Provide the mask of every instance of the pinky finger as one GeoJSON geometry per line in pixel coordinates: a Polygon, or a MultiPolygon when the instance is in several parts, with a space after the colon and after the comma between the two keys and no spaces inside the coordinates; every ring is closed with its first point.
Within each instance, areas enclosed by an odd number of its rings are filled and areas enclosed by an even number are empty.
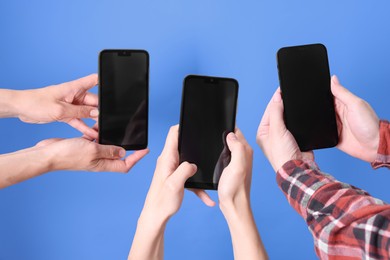
{"type": "Polygon", "coordinates": [[[204,190],[196,189],[190,189],[188,190],[192,191],[204,204],[210,207],[214,207],[216,204],[204,190]]]}

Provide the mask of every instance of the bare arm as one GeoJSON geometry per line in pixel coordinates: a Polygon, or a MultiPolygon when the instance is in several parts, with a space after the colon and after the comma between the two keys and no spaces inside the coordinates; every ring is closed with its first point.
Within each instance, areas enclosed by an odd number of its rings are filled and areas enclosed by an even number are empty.
{"type": "Polygon", "coordinates": [[[238,260],[243,259],[268,259],[268,257],[260,236],[251,210],[250,205],[241,205],[241,207],[236,207],[232,205],[229,209],[225,209],[223,212],[228,224],[232,240],[234,255],[234,259],[238,260]]]}
{"type": "Polygon", "coordinates": [[[230,133],[227,137],[227,142],[231,155],[231,162],[224,170],[220,179],[218,190],[218,195],[220,203],[220,208],[228,224],[232,240],[234,255],[234,259],[239,260],[264,259],[268,259],[266,251],[259,234],[252,211],[250,203],[250,191],[252,171],[253,152],[240,130],[236,128],[236,134],[230,133]]]}
{"type": "MultiPolygon", "coordinates": [[[[195,165],[184,162],[179,165],[178,142],[178,125],[170,128],[165,145],[164,149],[157,162],[156,168],[151,185],[148,192],[142,212],[138,221],[137,228],[128,258],[130,260],[140,260],[163,259],[164,251],[164,233],[167,222],[180,208],[184,195],[184,184],[187,179],[195,174],[197,169],[195,165]]],[[[203,200],[206,204],[207,200],[203,200]]]]}
{"type": "Polygon", "coordinates": [[[51,170],[53,161],[52,155],[45,149],[37,147],[19,151],[14,153],[6,154],[0,156],[0,189],[20,182],[28,179],[42,174],[51,170]]]}
{"type": "Polygon", "coordinates": [[[137,224],[137,227],[130,253],[128,259],[163,259],[164,253],[164,235],[166,224],[169,219],[163,220],[156,214],[146,212],[142,212],[137,224]]]}
{"type": "Polygon", "coordinates": [[[0,90],[0,118],[15,117],[17,117],[17,107],[16,109],[17,104],[16,99],[17,101],[20,92],[15,90],[1,89],[0,90]]]}

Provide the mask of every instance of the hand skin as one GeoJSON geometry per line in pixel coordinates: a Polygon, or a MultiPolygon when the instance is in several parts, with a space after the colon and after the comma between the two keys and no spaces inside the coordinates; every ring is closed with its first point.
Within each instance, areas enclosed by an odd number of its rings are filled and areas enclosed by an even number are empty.
{"type": "Polygon", "coordinates": [[[98,96],[87,91],[98,84],[98,74],[93,74],[88,76],[72,81],[61,84],[38,89],[17,91],[13,90],[0,89],[0,117],[18,117],[21,121],[29,123],[47,123],[55,121],[65,122],[89,137],[97,140],[98,134],[96,130],[89,127],[80,119],[85,118],[90,118],[97,119],[98,113],[98,96]]]}
{"type": "Polygon", "coordinates": [[[374,111],[368,103],[362,99],[356,96],[342,86],[341,86],[337,77],[333,76],[331,80],[331,90],[335,98],[335,104],[339,134],[339,142],[337,146],[340,150],[352,156],[368,162],[373,162],[376,158],[379,142],[379,119],[374,111]]]}
{"type": "Polygon", "coordinates": [[[314,156],[313,152],[301,152],[293,136],[287,129],[284,122],[283,113],[284,109],[280,89],[278,88],[274,94],[270,102],[269,102],[261,120],[257,133],[256,139],[258,144],[269,161],[276,173],[286,162],[295,159],[301,159],[314,160],[314,156]]]}
{"type": "Polygon", "coordinates": [[[1,189],[47,172],[58,170],[81,170],[98,172],[103,171],[127,173],[134,165],[148,153],[148,149],[137,151],[127,157],[123,160],[121,160],[125,155],[125,151],[123,148],[109,145],[101,145],[84,138],[73,138],[71,139],[50,139],[42,141],[33,147],[8,154],[0,155],[0,187],[1,189]]]}
{"type": "Polygon", "coordinates": [[[264,259],[268,259],[267,254],[258,232],[251,208],[250,201],[250,192],[252,172],[253,151],[238,128],[235,133],[229,133],[227,137],[227,142],[231,155],[231,161],[228,166],[224,169],[219,182],[218,193],[220,208],[228,224],[232,240],[234,255],[234,259],[239,260],[264,259]]]}
{"type": "MultiPolygon", "coordinates": [[[[339,142],[337,146],[340,150],[352,156],[371,163],[375,160],[379,143],[379,119],[368,103],[356,96],[340,85],[337,77],[333,76],[331,80],[331,90],[334,96],[339,135],[339,142]]],[[[275,171],[278,171],[283,164],[290,160],[297,159],[303,159],[314,160],[314,156],[312,152],[301,152],[295,140],[284,124],[283,113],[283,105],[279,87],[268,105],[259,126],[257,134],[257,142],[270,162],[275,171]]]]}
{"type": "Polygon", "coordinates": [[[178,142],[178,125],[171,127],[168,134],[164,148],[158,159],[153,179],[146,198],[144,206],[138,221],[137,228],[129,255],[128,259],[144,260],[157,259],[163,259],[164,232],[166,224],[172,215],[174,215],[180,208],[184,195],[184,187],[185,181],[196,173],[197,167],[193,164],[184,162],[179,165],[178,142]]]}
{"type": "MultiPolygon", "coordinates": [[[[170,217],[179,210],[184,194],[184,182],[196,173],[196,166],[185,162],[179,166],[178,143],[178,126],[173,126],[170,131],[163,151],[158,160],[155,173],[145,203],[144,208],[139,219],[136,232],[128,259],[163,259],[164,233],[166,224],[170,217]]],[[[223,172],[220,180],[218,193],[220,200],[220,207],[229,225],[232,237],[235,259],[268,259],[257,230],[250,206],[249,196],[250,190],[253,152],[238,129],[237,136],[232,133],[228,135],[227,143],[232,152],[232,159],[230,164],[223,172]]],[[[203,190],[197,190],[197,194],[206,205],[213,206],[215,205],[203,190]]]]}

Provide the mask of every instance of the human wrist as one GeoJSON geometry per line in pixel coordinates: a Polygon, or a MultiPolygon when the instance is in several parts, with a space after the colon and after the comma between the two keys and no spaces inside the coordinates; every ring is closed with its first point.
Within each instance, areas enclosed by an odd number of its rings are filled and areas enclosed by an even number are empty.
{"type": "Polygon", "coordinates": [[[23,91],[15,90],[3,89],[2,91],[1,89],[0,102],[0,117],[17,117],[19,116],[19,112],[20,102],[21,98],[20,97],[23,91]]]}
{"type": "Polygon", "coordinates": [[[222,212],[226,219],[242,214],[247,214],[251,212],[251,208],[250,204],[249,195],[243,194],[240,196],[226,200],[221,200],[220,204],[219,205],[222,212]]]}
{"type": "Polygon", "coordinates": [[[220,207],[223,214],[228,224],[229,228],[231,228],[241,226],[244,224],[248,224],[252,222],[253,222],[253,215],[250,203],[243,203],[239,205],[231,205],[229,206],[225,205],[222,207],[220,207]]]}
{"type": "Polygon", "coordinates": [[[46,172],[58,170],[61,170],[58,166],[57,160],[58,156],[49,149],[49,147],[44,146],[46,147],[37,147],[38,155],[41,160],[41,163],[44,168],[45,168],[46,172]]]}
{"type": "Polygon", "coordinates": [[[68,165],[67,166],[69,160],[63,155],[61,155],[59,151],[58,153],[56,148],[51,145],[48,145],[44,146],[34,148],[38,151],[38,152],[43,160],[42,159],[42,164],[46,169],[47,167],[47,171],[52,171],[65,170],[70,169],[68,165]]]}
{"type": "Polygon", "coordinates": [[[31,116],[31,112],[32,112],[37,109],[37,107],[33,107],[32,103],[37,99],[37,95],[36,94],[40,90],[33,89],[29,89],[31,90],[26,90],[18,91],[17,95],[15,96],[15,100],[16,108],[15,106],[16,112],[16,117],[17,117],[23,121],[27,122],[29,121],[31,116]]]}
{"type": "Polygon", "coordinates": [[[56,170],[55,168],[55,164],[53,156],[49,150],[45,147],[33,147],[32,149],[28,149],[27,153],[22,153],[29,161],[29,166],[28,166],[31,172],[35,172],[39,174],[44,173],[45,173],[56,170]]]}
{"type": "Polygon", "coordinates": [[[147,209],[144,208],[141,213],[137,223],[137,228],[140,228],[146,232],[151,234],[155,234],[155,235],[159,234],[165,230],[166,223],[169,221],[170,217],[162,216],[162,214],[158,214],[157,212],[153,212],[153,211],[146,208],[147,209]]]}

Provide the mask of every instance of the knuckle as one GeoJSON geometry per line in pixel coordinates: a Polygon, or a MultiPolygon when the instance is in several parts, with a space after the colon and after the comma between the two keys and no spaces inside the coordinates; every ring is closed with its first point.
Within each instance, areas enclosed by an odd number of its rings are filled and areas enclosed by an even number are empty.
{"type": "Polygon", "coordinates": [[[169,179],[166,181],[166,185],[169,190],[173,192],[177,192],[179,189],[177,183],[172,180],[173,179],[169,179]]]}
{"type": "Polygon", "coordinates": [[[368,103],[364,100],[360,98],[356,98],[353,103],[353,105],[357,107],[366,106],[367,104],[368,103]]]}
{"type": "Polygon", "coordinates": [[[158,156],[157,160],[157,164],[161,164],[164,163],[165,159],[163,155],[162,154],[158,156]]]}
{"type": "Polygon", "coordinates": [[[245,145],[240,142],[239,141],[236,145],[236,149],[239,151],[244,151],[246,149],[245,145]]]}
{"type": "Polygon", "coordinates": [[[91,151],[94,156],[95,158],[98,153],[99,155],[100,150],[98,145],[92,145],[91,150],[91,151]]]}
{"type": "Polygon", "coordinates": [[[115,150],[117,149],[110,147],[108,150],[108,155],[110,158],[115,157],[115,150]]]}
{"type": "Polygon", "coordinates": [[[185,169],[189,168],[190,167],[190,163],[186,161],[185,161],[181,163],[181,167],[185,169]]]}
{"type": "Polygon", "coordinates": [[[103,163],[99,160],[95,161],[91,161],[88,171],[95,172],[97,172],[104,166],[103,163]]]}

